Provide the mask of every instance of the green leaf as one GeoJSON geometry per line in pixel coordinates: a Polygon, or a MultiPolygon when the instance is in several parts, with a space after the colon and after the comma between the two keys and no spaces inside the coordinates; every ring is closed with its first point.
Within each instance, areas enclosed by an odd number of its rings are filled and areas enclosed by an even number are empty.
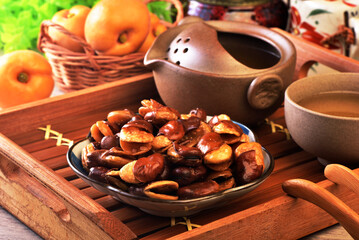
{"type": "Polygon", "coordinates": [[[29,49],[36,50],[37,39],[40,29],[40,25],[43,20],[51,19],[54,14],[60,10],[64,9],[68,9],[75,5],[83,5],[91,7],[97,0],[19,0],[0,0],[0,52],[8,52],[21,49],[29,49]]]}
{"type": "Polygon", "coordinates": [[[322,14],[332,13],[324,9],[316,9],[312,11],[308,14],[308,17],[317,15],[322,14]]]}
{"type": "Polygon", "coordinates": [[[172,18],[174,15],[172,11],[171,4],[172,3],[157,1],[159,2],[152,2],[147,4],[149,11],[155,14],[161,19],[171,23],[173,22],[172,18]]]}

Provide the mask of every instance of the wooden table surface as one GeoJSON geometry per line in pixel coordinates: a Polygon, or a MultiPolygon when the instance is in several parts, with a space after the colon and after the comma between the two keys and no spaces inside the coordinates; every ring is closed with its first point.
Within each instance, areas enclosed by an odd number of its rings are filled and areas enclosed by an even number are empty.
{"type": "MultiPolygon", "coordinates": [[[[1,207],[0,208],[0,239],[32,240],[38,240],[43,239],[35,233],[11,214],[1,207]]],[[[323,239],[328,240],[352,240],[353,238],[347,233],[343,227],[338,224],[333,226],[311,235],[301,239],[306,240],[319,240],[323,239]]]]}

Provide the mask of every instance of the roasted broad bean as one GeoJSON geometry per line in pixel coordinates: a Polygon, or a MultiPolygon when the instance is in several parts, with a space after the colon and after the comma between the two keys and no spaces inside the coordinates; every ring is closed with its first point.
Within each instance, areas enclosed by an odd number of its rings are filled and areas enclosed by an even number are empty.
{"type": "Polygon", "coordinates": [[[86,154],[85,159],[83,162],[84,163],[85,161],[85,165],[89,170],[89,168],[99,166],[104,166],[104,162],[102,156],[106,151],[107,150],[95,150],[86,154]]]}
{"type": "Polygon", "coordinates": [[[201,124],[201,120],[200,118],[191,116],[187,119],[181,119],[182,124],[186,133],[192,130],[199,128],[200,124],[201,124]]]}
{"type": "Polygon", "coordinates": [[[148,182],[153,181],[158,178],[159,174],[160,176],[164,170],[165,166],[165,161],[164,156],[158,153],[155,153],[147,157],[143,157],[138,159],[134,165],[133,169],[134,175],[139,181],[144,182],[148,182]]]}
{"type": "Polygon", "coordinates": [[[111,136],[104,136],[101,140],[100,145],[101,149],[112,149],[110,148],[115,147],[119,146],[119,139],[117,135],[113,135],[111,136]]]}
{"type": "Polygon", "coordinates": [[[240,126],[236,124],[225,114],[217,115],[208,120],[206,112],[202,109],[198,108],[192,110],[187,114],[179,114],[177,110],[151,99],[142,101],[137,114],[128,109],[112,111],[107,115],[107,119],[96,121],[90,128],[91,137],[90,142],[82,151],[82,165],[91,178],[106,182],[131,194],[152,198],[172,200],[197,198],[205,196],[253,181],[261,176],[265,168],[261,145],[256,142],[250,142],[249,136],[245,134],[240,126]]]}
{"type": "Polygon", "coordinates": [[[199,118],[203,121],[206,121],[207,115],[206,111],[205,110],[200,108],[195,108],[197,109],[192,109],[189,114],[190,116],[194,116],[199,118]]]}
{"type": "Polygon", "coordinates": [[[139,107],[138,111],[141,116],[144,117],[147,113],[160,108],[165,106],[153,99],[151,99],[149,100],[145,99],[141,101],[141,107],[139,107]]]}
{"type": "Polygon", "coordinates": [[[223,144],[224,143],[222,139],[218,133],[212,132],[208,132],[210,133],[207,133],[203,136],[202,136],[197,145],[197,146],[201,151],[204,155],[212,151],[219,149],[223,144]]]}
{"type": "Polygon", "coordinates": [[[159,129],[159,134],[161,134],[165,136],[169,139],[174,141],[179,140],[185,135],[185,130],[183,125],[181,121],[179,120],[172,120],[168,122],[159,129]]]}
{"type": "Polygon", "coordinates": [[[114,134],[112,130],[107,121],[97,121],[96,123],[91,126],[90,130],[92,138],[97,142],[100,142],[103,136],[111,136],[114,134]]]}
{"type": "Polygon", "coordinates": [[[106,175],[106,174],[109,170],[109,169],[104,167],[98,166],[94,167],[91,167],[89,170],[89,177],[91,177],[91,178],[101,182],[107,182],[106,175]]]}
{"type": "Polygon", "coordinates": [[[235,151],[235,161],[234,168],[235,176],[238,182],[242,184],[248,183],[260,177],[264,169],[264,159],[260,143],[252,142],[244,143],[238,146],[235,151]]]}
{"type": "Polygon", "coordinates": [[[172,181],[168,180],[160,180],[162,181],[157,181],[149,183],[144,189],[144,194],[151,198],[152,198],[168,200],[177,200],[178,198],[177,194],[179,186],[177,182],[172,181]]]}
{"type": "Polygon", "coordinates": [[[118,132],[122,127],[123,125],[132,119],[132,117],[136,116],[136,115],[133,111],[126,109],[122,109],[124,110],[119,110],[110,112],[107,116],[107,120],[108,120],[110,126],[118,132]]]}
{"type": "Polygon", "coordinates": [[[201,151],[197,148],[178,144],[178,142],[174,142],[173,145],[173,149],[175,152],[176,159],[172,159],[172,163],[176,165],[180,165],[194,167],[201,165],[202,165],[203,161],[203,155],[201,151]]]}
{"type": "Polygon", "coordinates": [[[133,156],[127,154],[123,151],[116,147],[114,147],[104,152],[101,156],[101,161],[104,166],[111,168],[119,168],[134,160],[133,156]]]}
{"type": "Polygon", "coordinates": [[[132,161],[123,166],[119,171],[119,175],[122,180],[130,184],[135,184],[142,183],[135,177],[134,172],[134,166],[137,160],[133,160],[135,161],[132,161]]]}
{"type": "Polygon", "coordinates": [[[212,180],[208,180],[206,181],[193,183],[193,184],[181,187],[178,190],[178,197],[181,199],[188,199],[197,198],[213,194],[219,191],[219,184],[212,180]]]}
{"type": "Polygon", "coordinates": [[[212,128],[214,132],[218,133],[226,144],[232,144],[240,141],[241,139],[241,135],[243,134],[243,130],[236,124],[234,123],[230,120],[222,120],[215,124],[214,124],[212,128]]]}
{"type": "Polygon", "coordinates": [[[231,188],[235,186],[235,180],[231,171],[232,170],[226,169],[228,170],[220,171],[216,171],[212,172],[207,176],[207,180],[212,180],[218,183],[219,185],[219,191],[222,191],[231,188]]]}
{"type": "Polygon", "coordinates": [[[180,116],[177,110],[174,109],[166,106],[147,112],[144,116],[144,119],[149,122],[155,125],[160,125],[160,126],[166,123],[166,122],[178,119],[180,116]]]}
{"type": "Polygon", "coordinates": [[[179,183],[180,186],[185,186],[197,181],[203,180],[207,173],[207,169],[204,165],[200,165],[196,167],[179,166],[172,169],[171,174],[171,179],[179,183]]]}

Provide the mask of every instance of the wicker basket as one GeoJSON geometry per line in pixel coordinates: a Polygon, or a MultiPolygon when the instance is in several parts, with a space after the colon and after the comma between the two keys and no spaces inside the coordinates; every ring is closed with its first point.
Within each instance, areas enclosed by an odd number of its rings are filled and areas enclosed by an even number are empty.
{"type": "MultiPolygon", "coordinates": [[[[86,88],[109,82],[115,81],[151,71],[143,65],[143,60],[145,53],[133,53],[123,56],[110,56],[98,55],[85,40],[71,33],[59,25],[48,20],[44,20],[41,25],[38,43],[38,49],[46,55],[53,71],[53,77],[57,87],[64,92],[68,92],[86,88]],[[71,51],[54,43],[48,34],[48,28],[55,28],[59,31],[69,36],[74,40],[80,43],[83,47],[85,53],[75,52],[71,51]]],[[[176,26],[183,17],[183,9],[180,0],[162,0],[171,3],[177,10],[177,15],[174,23],[162,22],[168,27],[176,26]]],[[[155,0],[145,0],[146,4],[155,0]]]]}

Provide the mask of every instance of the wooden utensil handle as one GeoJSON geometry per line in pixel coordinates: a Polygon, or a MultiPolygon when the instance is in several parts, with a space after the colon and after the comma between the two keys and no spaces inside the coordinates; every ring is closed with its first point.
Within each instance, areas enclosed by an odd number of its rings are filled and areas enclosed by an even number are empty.
{"type": "Polygon", "coordinates": [[[331,165],[327,165],[324,171],[325,176],[334,183],[341,184],[347,187],[353,191],[359,196],[359,175],[347,167],[344,166],[339,164],[329,164],[331,165]]]}
{"type": "Polygon", "coordinates": [[[297,62],[293,80],[296,80],[300,78],[306,77],[309,69],[315,62],[320,63],[326,66],[341,72],[359,72],[359,63],[358,61],[338,53],[330,50],[319,45],[308,41],[278,28],[271,29],[278,32],[288,38],[295,46],[297,54],[297,62]]]}
{"type": "Polygon", "coordinates": [[[335,218],[347,231],[354,239],[359,239],[359,215],[350,208],[343,202],[341,200],[325,189],[310,181],[302,179],[292,179],[284,182],[282,186],[283,190],[290,195],[299,198],[306,200],[318,206],[327,212],[335,218]]]}

